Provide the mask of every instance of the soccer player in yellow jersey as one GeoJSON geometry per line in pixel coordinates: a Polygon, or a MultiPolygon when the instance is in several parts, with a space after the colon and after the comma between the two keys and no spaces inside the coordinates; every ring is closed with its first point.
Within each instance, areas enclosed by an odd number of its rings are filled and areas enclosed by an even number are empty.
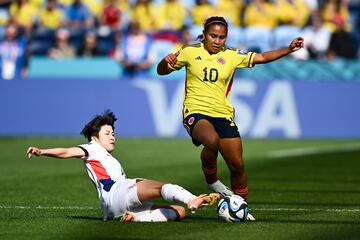
{"type": "MultiPolygon", "coordinates": [[[[157,67],[158,74],[165,75],[186,66],[186,80],[183,109],[184,125],[196,146],[203,145],[204,147],[201,153],[202,169],[208,186],[215,191],[223,195],[237,194],[246,200],[248,194],[247,179],[244,167],[242,141],[234,120],[234,109],[229,100],[229,96],[236,68],[250,68],[257,64],[267,63],[278,59],[298,50],[303,47],[303,38],[299,37],[293,40],[288,47],[277,50],[261,53],[250,52],[246,53],[239,50],[226,48],[225,44],[228,32],[228,25],[223,17],[216,16],[208,18],[205,22],[200,44],[184,46],[181,50],[175,53],[171,53],[161,60],[157,67]],[[231,185],[232,192],[217,177],[217,158],[219,151],[223,157],[230,171],[231,185]]],[[[249,213],[249,220],[255,220],[249,213]]]]}

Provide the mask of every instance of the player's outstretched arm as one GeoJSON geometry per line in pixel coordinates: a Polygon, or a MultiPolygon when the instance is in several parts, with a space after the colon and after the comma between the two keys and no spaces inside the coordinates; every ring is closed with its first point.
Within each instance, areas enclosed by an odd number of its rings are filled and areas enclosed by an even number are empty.
{"type": "Polygon", "coordinates": [[[292,41],[289,46],[278,50],[270,51],[262,53],[257,53],[254,58],[254,64],[258,64],[267,63],[278,59],[287,55],[300,49],[304,46],[304,40],[302,37],[298,37],[292,41]]]}
{"type": "Polygon", "coordinates": [[[166,75],[174,71],[173,69],[169,68],[168,64],[172,65],[174,67],[177,62],[177,57],[179,54],[179,52],[175,53],[171,53],[166,56],[166,57],[161,60],[157,66],[157,73],[160,75],[166,75]]]}
{"type": "Polygon", "coordinates": [[[31,147],[33,146],[29,147],[26,153],[29,158],[33,155],[40,156],[48,156],[58,158],[70,158],[74,157],[79,158],[85,156],[85,155],[84,151],[80,148],[79,147],[59,148],[42,149],[35,147],[31,147]]]}

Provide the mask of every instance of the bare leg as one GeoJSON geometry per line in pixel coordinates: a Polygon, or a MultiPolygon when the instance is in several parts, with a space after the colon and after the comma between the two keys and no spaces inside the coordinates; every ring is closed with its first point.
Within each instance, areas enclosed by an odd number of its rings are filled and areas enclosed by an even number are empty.
{"type": "Polygon", "coordinates": [[[225,138],[220,140],[220,151],[230,171],[231,187],[235,194],[238,194],[246,200],[248,192],[247,183],[247,177],[245,171],[243,157],[242,158],[243,152],[242,143],[241,138],[225,138]]]}
{"type": "Polygon", "coordinates": [[[211,123],[204,119],[202,119],[196,123],[193,129],[192,137],[198,141],[203,144],[204,147],[201,153],[202,169],[207,183],[212,184],[218,180],[217,171],[217,159],[219,148],[219,137],[211,123]]]}

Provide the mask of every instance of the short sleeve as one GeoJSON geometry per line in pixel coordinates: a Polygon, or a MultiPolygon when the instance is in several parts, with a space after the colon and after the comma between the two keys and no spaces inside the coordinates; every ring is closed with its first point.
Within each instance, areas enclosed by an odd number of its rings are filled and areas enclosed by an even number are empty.
{"type": "Polygon", "coordinates": [[[234,56],[234,64],[236,68],[251,68],[255,65],[253,63],[256,53],[254,52],[244,52],[240,50],[237,50],[234,56]]]}
{"type": "Polygon", "coordinates": [[[177,64],[176,62],[175,66],[170,66],[172,65],[168,64],[169,68],[173,69],[174,70],[178,70],[180,69],[187,64],[188,59],[187,54],[188,49],[187,48],[183,48],[176,53],[180,54],[177,56],[177,64]]]}

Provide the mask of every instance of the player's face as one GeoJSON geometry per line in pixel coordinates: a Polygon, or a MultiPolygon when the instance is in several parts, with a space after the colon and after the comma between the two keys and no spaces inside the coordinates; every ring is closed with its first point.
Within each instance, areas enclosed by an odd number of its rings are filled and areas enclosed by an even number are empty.
{"type": "Polygon", "coordinates": [[[216,25],[211,25],[204,34],[204,46],[206,50],[210,53],[217,53],[224,47],[227,35],[227,29],[224,25],[218,24],[214,24],[216,25]]]}
{"type": "Polygon", "coordinates": [[[95,141],[96,141],[109,152],[111,153],[114,150],[115,146],[115,137],[114,132],[112,126],[108,125],[103,125],[100,130],[98,136],[99,137],[94,137],[95,141]]]}

